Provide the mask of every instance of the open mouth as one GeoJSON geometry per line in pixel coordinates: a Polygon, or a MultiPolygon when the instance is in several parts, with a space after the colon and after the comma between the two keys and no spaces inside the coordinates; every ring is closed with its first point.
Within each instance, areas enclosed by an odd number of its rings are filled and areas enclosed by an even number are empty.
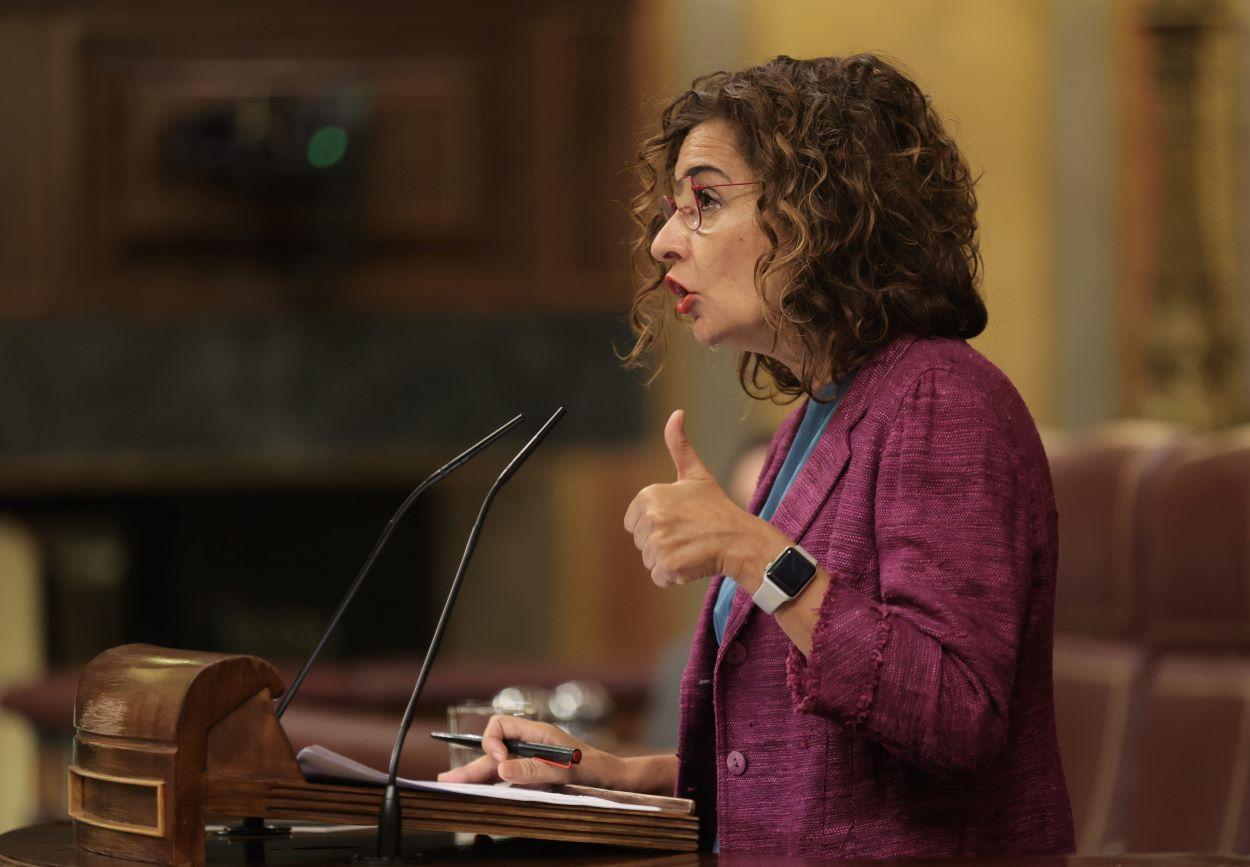
{"type": "Polygon", "coordinates": [[[678,281],[670,276],[665,276],[664,281],[672,293],[677,297],[676,312],[681,315],[688,314],[692,308],[698,295],[688,290],[678,281]]]}

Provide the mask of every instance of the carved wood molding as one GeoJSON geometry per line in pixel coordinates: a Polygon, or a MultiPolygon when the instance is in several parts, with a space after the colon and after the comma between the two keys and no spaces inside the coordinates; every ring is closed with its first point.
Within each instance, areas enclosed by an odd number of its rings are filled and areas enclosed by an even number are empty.
{"type": "Polygon", "coordinates": [[[1130,413],[1212,429],[1244,419],[1248,408],[1242,394],[1239,357],[1245,350],[1237,287],[1241,256],[1238,241],[1238,98],[1239,37],[1227,6],[1219,0],[1157,0],[1139,7],[1137,60],[1142,73],[1135,86],[1145,91],[1130,100],[1129,134],[1145,138],[1131,143],[1129,184],[1153,191],[1136,197],[1146,213],[1126,215],[1130,249],[1128,300],[1131,311],[1125,327],[1140,327],[1140,334],[1126,341],[1126,390],[1130,413]]]}

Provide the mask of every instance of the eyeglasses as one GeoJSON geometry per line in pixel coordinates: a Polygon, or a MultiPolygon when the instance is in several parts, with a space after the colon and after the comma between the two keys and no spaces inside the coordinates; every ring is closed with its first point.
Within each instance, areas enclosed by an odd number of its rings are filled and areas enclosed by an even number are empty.
{"type": "Polygon", "coordinates": [[[676,181],[673,196],[661,196],[663,216],[666,221],[672,217],[674,213],[680,213],[684,224],[692,231],[698,231],[703,225],[706,219],[710,222],[713,214],[724,205],[715,195],[709,195],[706,191],[726,187],[744,186],[758,184],[758,181],[714,184],[695,184],[691,176],[686,176],[676,181]],[[705,210],[708,215],[705,219],[705,210]]]}

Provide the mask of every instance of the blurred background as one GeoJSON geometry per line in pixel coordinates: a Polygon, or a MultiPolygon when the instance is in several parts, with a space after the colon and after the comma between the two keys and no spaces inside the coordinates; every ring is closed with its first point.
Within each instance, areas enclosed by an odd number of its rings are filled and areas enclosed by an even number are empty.
{"type": "MultiPolygon", "coordinates": [[[[658,379],[620,369],[612,350],[628,344],[630,155],[665,103],[697,74],[769,58],[882,51],[916,76],[978,172],[989,330],[973,344],[1011,376],[1046,433],[1062,516],[1057,687],[1061,732],[1082,850],[1250,850],[1250,437],[1245,434],[1250,333],[1247,100],[1250,93],[1250,0],[484,0],[463,4],[312,0],[262,3],[10,0],[0,15],[0,562],[0,831],[63,812],[77,670],[102,649],[127,642],[259,654],[292,675],[394,508],[426,473],[519,411],[531,431],[559,404],[569,416],[498,500],[486,526],[416,726],[439,726],[446,705],[511,688],[621,751],[669,748],[676,739],[676,678],[705,587],[655,590],[620,522],[635,491],[673,475],[660,433],[669,411],[685,406],[691,440],[723,480],[789,410],[742,396],[732,354],[701,351],[678,326],[658,379]]],[[[403,525],[284,722],[296,744],[317,740],[366,761],[381,763],[482,496],[521,438],[493,448],[422,498],[403,525]]],[[[432,774],[447,754],[411,738],[407,769],[432,774]]]]}

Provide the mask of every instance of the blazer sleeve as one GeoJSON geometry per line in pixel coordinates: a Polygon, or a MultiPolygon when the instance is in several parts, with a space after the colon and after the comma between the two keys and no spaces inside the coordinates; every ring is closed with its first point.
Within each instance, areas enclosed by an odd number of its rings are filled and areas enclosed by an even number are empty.
{"type": "Polygon", "coordinates": [[[880,601],[862,594],[836,573],[820,608],[809,659],[792,647],[787,663],[790,688],[799,709],[850,723],[912,764],[952,775],[977,771],[991,761],[1007,738],[1009,705],[1028,608],[1033,563],[1027,491],[1000,419],[986,396],[944,369],[924,372],[903,401],[883,445],[875,495],[875,533],[880,579],[880,601]]]}

